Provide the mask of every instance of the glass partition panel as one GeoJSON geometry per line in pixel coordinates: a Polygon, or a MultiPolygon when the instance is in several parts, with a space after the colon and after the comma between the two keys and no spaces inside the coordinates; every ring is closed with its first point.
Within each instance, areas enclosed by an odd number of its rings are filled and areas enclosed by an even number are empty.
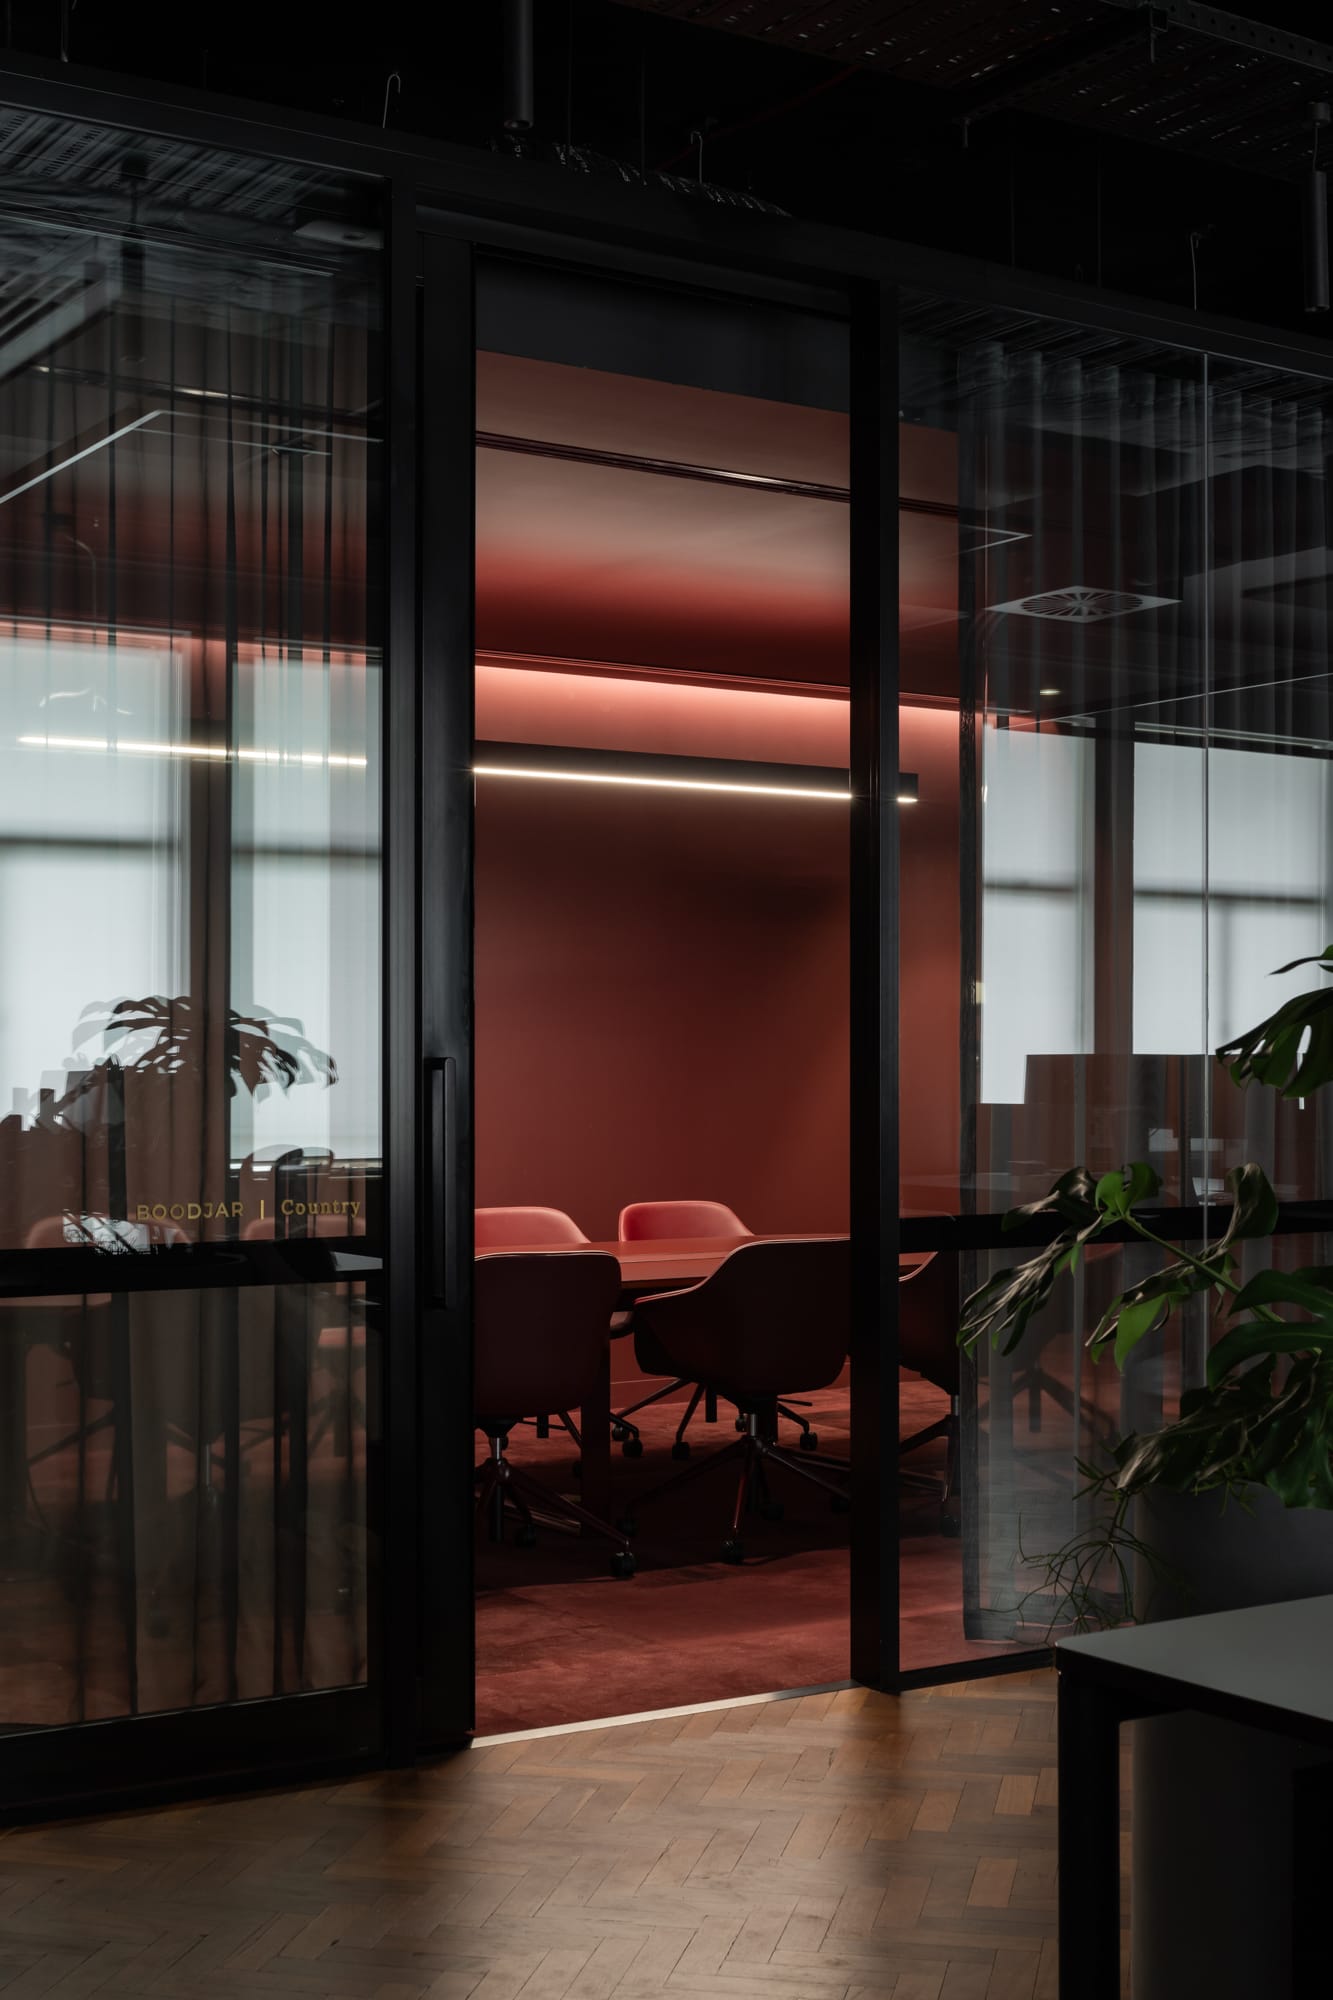
{"type": "MultiPolygon", "coordinates": [[[[1274,977],[1290,961],[1318,954],[1333,941],[1333,790],[1333,690],[1329,654],[1333,525],[1326,491],[1333,446],[1329,386],[1220,360],[1209,364],[1210,552],[1208,595],[1213,673],[1207,724],[1207,854],[1208,1044],[1215,1048],[1266,1017],[1293,993],[1328,982],[1311,964],[1274,977]]],[[[1327,1199],[1333,1192],[1333,1107],[1323,1095],[1281,1102],[1272,1091],[1238,1091],[1219,1070],[1213,1089],[1210,1145],[1214,1177],[1249,1159],[1263,1164],[1282,1200],[1327,1199]]],[[[1199,724],[1197,712],[1185,709],[1167,718],[1180,737],[1199,724]]]]}
{"type": "Polygon", "coordinates": [[[378,1282],[380,878],[379,662],[373,548],[379,478],[378,195],[307,169],[10,111],[0,116],[0,526],[6,614],[0,636],[0,1535],[4,1556],[0,1728],[75,1722],[354,1683],[366,1677],[373,1515],[366,1484],[378,1282]]]}
{"type": "MultiPolygon", "coordinates": [[[[1211,1052],[1325,975],[1306,963],[1333,939],[1331,882],[1327,386],[1074,326],[910,298],[903,331],[902,700],[951,710],[958,720],[957,998],[960,1051],[956,1133],[958,1276],[940,1314],[1025,1255],[1004,1244],[1003,1212],[1045,1194],[1065,1169],[1149,1162],[1168,1210],[1225,1203],[1227,1173],[1247,1160],[1264,1165],[1282,1203],[1328,1196],[1332,1123],[1327,1105],[1235,1088],[1211,1052]],[[927,460],[937,468],[936,512],[954,511],[957,574],[950,595],[906,525],[927,460]]],[[[1202,1377],[1211,1330],[1201,1308],[1172,1318],[1167,1337],[1143,1343],[1123,1374],[1091,1360],[1086,1342],[1108,1302],[1157,1259],[1147,1247],[1103,1245],[1063,1278],[1011,1357],[986,1349],[959,1367],[960,1454],[940,1520],[962,1527],[953,1654],[1040,1640],[1070,1608],[1050,1582],[1048,1557],[1094,1521],[1085,1476],[1124,1435],[1158,1426],[1202,1377]]],[[[913,1204],[948,1207],[940,1130],[923,1137],[916,1120],[915,938],[906,917],[928,856],[903,837],[903,1207],[909,1245],[913,1204]]],[[[904,1667],[939,1664],[947,1632],[940,1624],[933,1658],[904,1621],[904,1667]]],[[[1278,1263],[1314,1260],[1318,1247],[1281,1235],[1270,1253],[1278,1263]]],[[[922,1571],[906,1509],[902,1576],[922,1571]]],[[[1207,1241],[1208,1214],[1188,1231],[1207,1241]]]]}
{"type": "MultiPolygon", "coordinates": [[[[912,829],[903,835],[902,1212],[928,1207],[995,1221],[1010,1207],[1041,1195],[1066,1168],[1083,1162],[1100,1172],[1135,1157],[1153,1162],[1168,1202],[1194,1203],[1211,1179],[1206,1024],[1208,774],[1203,740],[1163,728],[1183,705],[1207,706],[1208,646],[1205,366],[1201,359],[1096,332],[914,296],[907,304],[901,352],[903,489],[901,671],[903,709],[930,708],[956,732],[953,945],[933,953],[938,1017],[959,1020],[957,1080],[922,1113],[915,1073],[929,1039],[951,1060],[951,1038],[935,1033],[911,988],[925,977],[907,912],[950,841],[941,824],[933,855],[912,829]],[[953,579],[945,584],[943,547],[930,560],[911,517],[924,501],[952,516],[953,579]]],[[[901,1658],[905,1669],[1034,1641],[1027,1599],[1041,1573],[1028,1558],[1063,1541],[1078,1518],[1079,1462],[1123,1420],[1121,1383],[1084,1354],[1081,1331],[1092,1303],[1131,1254],[1118,1251],[1065,1283],[1018,1355],[963,1358],[956,1374],[961,1450],[938,1526],[962,1530],[952,1559],[937,1543],[937,1583],[953,1578],[952,1623],[941,1615],[929,1640],[905,1620],[901,1658]]],[[[960,1299],[1018,1254],[1000,1249],[954,1253],[955,1281],[938,1307],[955,1337],[960,1299]]],[[[919,1534],[904,1534],[904,1601],[924,1571],[919,1534]]]]}

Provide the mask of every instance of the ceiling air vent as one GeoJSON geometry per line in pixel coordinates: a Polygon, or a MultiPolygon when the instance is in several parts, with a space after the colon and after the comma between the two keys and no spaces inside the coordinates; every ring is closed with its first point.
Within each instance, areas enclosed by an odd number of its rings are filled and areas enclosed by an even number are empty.
{"type": "Polygon", "coordinates": [[[993,611],[1070,623],[1090,623],[1179,602],[1172,598],[1070,585],[1031,596],[1015,599],[989,607],[993,611]]]}

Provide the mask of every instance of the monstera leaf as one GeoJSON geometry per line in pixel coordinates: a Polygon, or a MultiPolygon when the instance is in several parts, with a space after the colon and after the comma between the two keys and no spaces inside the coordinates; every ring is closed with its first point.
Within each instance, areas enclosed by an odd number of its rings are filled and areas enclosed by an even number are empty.
{"type": "MultiPolygon", "coordinates": [[[[1333,1079],[1333,986],[1296,995],[1259,1024],[1218,1048],[1216,1054],[1237,1084],[1257,1083],[1276,1089],[1285,1098],[1303,1098],[1333,1079]]],[[[1323,972],[1333,974],[1333,944],[1318,955],[1299,958],[1275,970],[1275,978],[1306,965],[1317,965],[1323,972]]]]}
{"type": "MultiPolygon", "coordinates": [[[[205,1030],[202,1011],[191,998],[153,996],[138,1000],[125,999],[112,1003],[94,1003],[83,1011],[75,1032],[76,1046],[100,1038],[109,1058],[128,1071],[172,1078],[187,1076],[202,1078],[206,1065],[205,1030]]],[[[227,1093],[234,1097],[240,1088],[260,1100],[273,1088],[286,1091],[296,1084],[319,1081],[327,1087],[337,1082],[336,1062],[305,1037],[299,1020],[258,1011],[249,1014],[230,1009],[227,1019],[227,1093]]]]}

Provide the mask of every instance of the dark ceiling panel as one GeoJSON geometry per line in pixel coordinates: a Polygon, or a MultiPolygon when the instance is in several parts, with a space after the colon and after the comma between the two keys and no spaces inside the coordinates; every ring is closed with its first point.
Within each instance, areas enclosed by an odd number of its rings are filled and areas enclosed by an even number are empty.
{"type": "Polygon", "coordinates": [[[747,35],[781,46],[875,69],[904,79],[943,88],[966,87],[991,68],[1033,56],[1071,33],[1105,18],[1102,0],[1086,0],[1055,13],[1049,0],[933,0],[927,8],[917,0],[842,0],[842,4],[813,6],[788,0],[625,0],[646,12],[747,35]]]}
{"type": "Polygon", "coordinates": [[[1006,105],[1092,127],[1121,138],[1171,147],[1222,164],[1289,178],[1306,169],[1312,149],[1308,102],[1333,95],[1333,47],[1186,0],[1087,0],[1057,8],[1044,0],[850,0],[819,7],[782,0],[622,0],[641,11],[743,35],[940,91],[943,114],[969,120],[1006,105]]]}

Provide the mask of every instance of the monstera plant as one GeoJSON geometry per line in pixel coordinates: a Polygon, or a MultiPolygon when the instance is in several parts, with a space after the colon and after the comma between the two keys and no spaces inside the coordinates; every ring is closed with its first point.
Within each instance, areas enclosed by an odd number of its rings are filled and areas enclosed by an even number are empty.
{"type": "MultiPolygon", "coordinates": [[[[1176,1417],[1151,1433],[1123,1435],[1100,1465],[1079,1461],[1088,1526],[1059,1548],[1036,1559],[1043,1572],[1040,1592],[1056,1599],[1055,1620],[1085,1625],[1136,1613],[1135,1593],[1158,1554],[1136,1525],[1135,1500],[1163,1492],[1252,1507],[1256,1489],[1266,1489],[1287,1509],[1333,1509],[1333,1267],[1261,1271],[1242,1280],[1239,1247],[1273,1237],[1279,1206],[1264,1171],[1254,1163],[1236,1167],[1226,1177],[1232,1203],[1219,1239],[1196,1253],[1165,1240],[1149,1219],[1161,1182],[1150,1164],[1135,1162],[1098,1176],[1079,1166],[1063,1174],[1044,1197],[1007,1214],[1005,1228],[1055,1224],[1051,1238],[1027,1261],[997,1273],[964,1303],[959,1340],[966,1348],[987,1340],[1008,1355],[1019,1349],[1062,1275],[1074,1272],[1097,1239],[1137,1240],[1159,1252],[1158,1267],[1115,1296],[1085,1336],[1094,1359],[1109,1352],[1122,1369],[1140,1345],[1198,1299],[1212,1322],[1205,1381],[1182,1392],[1176,1417]]],[[[1237,1086],[1274,1089],[1285,1099],[1306,1099],[1333,1080],[1333,989],[1332,985],[1298,994],[1264,1021],[1215,1052],[1237,1086]]],[[[1283,973],[1312,964],[1333,975],[1332,944],[1320,955],[1278,968],[1283,973]]]]}

